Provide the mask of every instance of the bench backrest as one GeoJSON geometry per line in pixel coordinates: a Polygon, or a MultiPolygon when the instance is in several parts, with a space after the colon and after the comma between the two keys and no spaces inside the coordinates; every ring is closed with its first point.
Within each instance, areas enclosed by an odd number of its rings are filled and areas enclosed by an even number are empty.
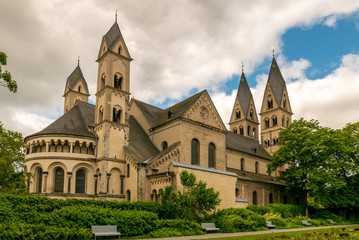
{"type": "Polygon", "coordinates": [[[266,221],[267,225],[273,225],[271,221],[266,221]]]}
{"type": "Polygon", "coordinates": [[[205,228],[216,228],[215,223],[201,223],[201,225],[205,228]]]}
{"type": "Polygon", "coordinates": [[[309,224],[307,220],[302,220],[302,223],[305,224],[309,224]]]}
{"type": "Polygon", "coordinates": [[[92,232],[95,233],[113,232],[117,232],[117,226],[115,225],[102,225],[98,226],[91,226],[92,232]]]}

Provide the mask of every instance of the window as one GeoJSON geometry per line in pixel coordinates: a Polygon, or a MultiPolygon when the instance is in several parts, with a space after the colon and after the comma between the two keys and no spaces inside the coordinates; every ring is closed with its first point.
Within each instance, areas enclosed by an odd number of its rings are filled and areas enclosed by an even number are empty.
{"type": "MultiPolygon", "coordinates": [[[[283,108],[287,109],[286,108],[287,106],[286,105],[286,99],[284,99],[283,102],[283,108]]],[[[285,95],[284,96],[285,98],[285,95]]]]}
{"type": "Polygon", "coordinates": [[[240,196],[240,189],[238,188],[236,188],[235,191],[236,198],[239,198],[240,196]]]}
{"type": "Polygon", "coordinates": [[[259,173],[259,164],[257,161],[255,164],[255,173],[259,173]]]}
{"type": "Polygon", "coordinates": [[[250,113],[250,119],[253,119],[253,110],[251,108],[250,113]]]}
{"type": "Polygon", "coordinates": [[[269,119],[267,117],[265,120],[265,128],[269,128],[270,123],[269,125],[269,119]]]}
{"type": "Polygon", "coordinates": [[[130,164],[127,164],[126,166],[127,170],[126,168],[127,178],[131,177],[130,176],[130,164]]]}
{"type": "Polygon", "coordinates": [[[81,92],[81,86],[78,86],[78,92],[81,92]]]}
{"type": "Polygon", "coordinates": [[[233,132],[236,133],[237,133],[237,128],[233,128],[233,132]]]}
{"type": "Polygon", "coordinates": [[[64,170],[60,167],[55,170],[55,183],[54,192],[61,193],[63,193],[64,185],[64,170]]]}
{"type": "Polygon", "coordinates": [[[251,130],[249,125],[247,128],[247,135],[250,136],[251,136],[251,130]]]}
{"type": "Polygon", "coordinates": [[[103,121],[103,106],[100,106],[99,111],[99,123],[103,121]]]}
{"type": "Polygon", "coordinates": [[[115,74],[114,77],[114,88],[120,89],[121,91],[122,87],[122,80],[123,80],[122,76],[118,75],[120,74],[115,74]]]}
{"type": "Polygon", "coordinates": [[[168,148],[168,143],[165,141],[163,141],[162,144],[162,150],[164,150],[168,148]]]}
{"type": "Polygon", "coordinates": [[[241,113],[239,109],[237,109],[236,112],[236,119],[240,119],[241,117],[241,113]]]}
{"type": "Polygon", "coordinates": [[[242,126],[240,128],[240,135],[244,135],[244,130],[242,126]]]}
{"type": "Polygon", "coordinates": [[[215,166],[215,157],[216,149],[214,144],[212,143],[210,143],[208,147],[208,167],[210,168],[214,168],[215,166]]]}
{"type": "Polygon", "coordinates": [[[42,170],[39,166],[38,169],[37,167],[35,172],[36,176],[36,191],[37,193],[41,193],[42,185],[42,170]]]}
{"type": "Polygon", "coordinates": [[[152,201],[157,202],[158,201],[158,197],[157,192],[156,190],[153,190],[151,196],[150,194],[151,200],[152,201]]]}
{"type": "Polygon", "coordinates": [[[127,201],[131,201],[131,194],[130,190],[127,190],[126,193],[126,199],[127,201]]]}
{"type": "Polygon", "coordinates": [[[278,141],[277,137],[276,139],[275,137],[273,140],[273,145],[277,145],[278,141]]]}
{"type": "Polygon", "coordinates": [[[268,99],[267,101],[268,107],[268,109],[272,109],[273,107],[273,100],[272,99],[268,99]]]}
{"type": "Polygon", "coordinates": [[[118,54],[121,54],[122,47],[120,45],[118,48],[118,54]]]}
{"type": "Polygon", "coordinates": [[[86,178],[86,174],[84,169],[81,169],[76,172],[76,180],[75,187],[76,185],[75,193],[85,193],[85,186],[86,178]]]}
{"type": "Polygon", "coordinates": [[[257,194],[255,190],[253,193],[253,195],[252,199],[253,205],[257,205],[257,194]]]}
{"type": "Polygon", "coordinates": [[[269,204],[273,204],[273,195],[271,192],[269,195],[269,204]]]}
{"type": "Polygon", "coordinates": [[[286,127],[290,126],[289,125],[289,119],[287,117],[286,123],[286,127]]]}
{"type": "Polygon", "coordinates": [[[264,143],[265,146],[269,146],[270,145],[269,140],[265,140],[264,143]]]}
{"type": "Polygon", "coordinates": [[[252,133],[253,137],[256,137],[256,128],[254,127],[252,131],[253,135],[252,133]]]}
{"type": "Polygon", "coordinates": [[[100,86],[100,90],[105,87],[105,81],[106,77],[104,73],[103,73],[101,77],[100,86]]]}
{"type": "Polygon", "coordinates": [[[196,139],[192,139],[191,146],[191,164],[194,165],[199,165],[199,141],[196,139]]]}
{"type": "Polygon", "coordinates": [[[277,126],[277,117],[275,116],[272,117],[273,127],[276,126],[277,126]]]}
{"type": "Polygon", "coordinates": [[[282,125],[284,128],[285,124],[285,118],[286,117],[282,116],[282,125]]]}
{"type": "Polygon", "coordinates": [[[121,116],[121,110],[117,110],[116,108],[113,108],[113,122],[119,122],[120,124],[121,116]]]}
{"type": "Polygon", "coordinates": [[[241,158],[241,170],[245,170],[245,159],[243,158],[241,158]]]}

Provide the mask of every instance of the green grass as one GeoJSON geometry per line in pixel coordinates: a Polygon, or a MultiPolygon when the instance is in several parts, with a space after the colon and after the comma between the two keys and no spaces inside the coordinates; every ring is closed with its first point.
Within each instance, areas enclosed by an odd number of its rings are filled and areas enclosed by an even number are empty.
{"type": "Polygon", "coordinates": [[[276,233],[264,234],[245,236],[232,237],[220,238],[211,238],[211,240],[268,240],[282,240],[287,239],[300,240],[305,239],[309,240],[320,239],[326,240],[343,239],[359,239],[359,231],[355,231],[355,229],[359,229],[359,227],[346,227],[344,231],[340,228],[318,229],[319,230],[303,231],[288,232],[276,233]]]}

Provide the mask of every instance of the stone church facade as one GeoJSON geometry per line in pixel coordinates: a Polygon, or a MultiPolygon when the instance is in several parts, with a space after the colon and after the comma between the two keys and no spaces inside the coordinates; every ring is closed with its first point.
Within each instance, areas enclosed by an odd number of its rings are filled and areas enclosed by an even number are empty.
{"type": "Polygon", "coordinates": [[[292,113],[285,82],[274,57],[271,65],[261,110],[258,117],[251,92],[243,71],[240,81],[230,120],[230,129],[227,130],[211,99],[208,92],[204,90],[166,109],[161,109],[130,97],[130,64],[132,59],[116,21],[108,32],[103,36],[98,55],[98,73],[96,99],[96,105],[88,104],[89,89],[79,64],[66,80],[64,96],[64,114],[58,119],[41,131],[25,138],[26,148],[24,171],[32,173],[33,177],[29,184],[29,191],[57,198],[66,198],[70,197],[127,201],[159,201],[159,191],[169,185],[181,188],[180,173],[185,170],[195,174],[198,180],[202,180],[219,192],[221,200],[219,208],[244,207],[254,204],[265,205],[272,203],[293,203],[297,201],[284,194],[284,184],[276,181],[277,171],[267,174],[267,164],[271,162],[271,154],[278,148],[277,143],[280,130],[290,125],[292,113]],[[259,125],[261,125],[261,144],[259,140],[259,125]]]}

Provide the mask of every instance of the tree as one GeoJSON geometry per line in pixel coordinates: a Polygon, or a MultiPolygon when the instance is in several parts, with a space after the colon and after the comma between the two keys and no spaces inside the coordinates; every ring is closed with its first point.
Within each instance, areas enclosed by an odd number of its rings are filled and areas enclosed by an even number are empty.
{"type": "Polygon", "coordinates": [[[215,207],[220,203],[219,194],[218,192],[215,192],[213,188],[208,188],[205,182],[201,181],[197,182],[194,174],[183,171],[180,175],[181,183],[183,187],[182,191],[176,191],[173,186],[167,186],[164,191],[162,190],[160,191],[162,204],[172,206],[176,205],[176,209],[181,209],[181,215],[189,219],[198,220],[204,217],[206,213],[215,210],[215,207]]]}
{"type": "Polygon", "coordinates": [[[21,133],[13,131],[7,130],[3,127],[2,123],[0,121],[0,185],[0,191],[19,190],[25,190],[25,181],[21,170],[23,166],[25,145],[21,133]]]}
{"type": "Polygon", "coordinates": [[[288,128],[281,131],[279,139],[280,148],[273,154],[272,163],[268,165],[268,172],[273,171],[279,167],[288,164],[288,168],[280,173],[279,180],[283,180],[287,182],[286,191],[293,196],[304,196],[313,198],[315,202],[327,207],[345,207],[358,206],[358,195],[359,191],[355,185],[358,184],[359,168],[358,162],[359,124],[350,124],[342,130],[335,130],[320,126],[318,121],[314,120],[308,121],[301,119],[292,123],[288,128]]]}
{"type": "Polygon", "coordinates": [[[7,64],[7,56],[5,53],[1,52],[0,53],[0,86],[5,87],[7,87],[11,92],[16,93],[18,88],[17,83],[16,81],[12,79],[10,72],[6,71],[2,72],[2,66],[8,65],[7,64]]]}

